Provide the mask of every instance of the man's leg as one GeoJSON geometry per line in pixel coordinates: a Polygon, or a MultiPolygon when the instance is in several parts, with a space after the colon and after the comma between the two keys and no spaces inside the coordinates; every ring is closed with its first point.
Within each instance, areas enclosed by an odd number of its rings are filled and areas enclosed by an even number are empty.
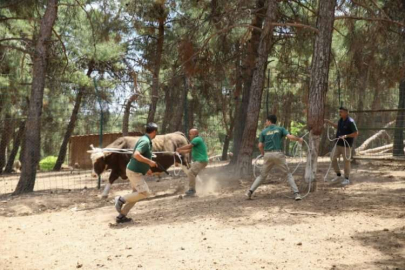
{"type": "Polygon", "coordinates": [[[146,198],[150,195],[150,191],[148,186],[146,183],[143,175],[135,173],[129,170],[126,171],[132,188],[134,192],[126,195],[124,197],[120,197],[116,198],[116,209],[120,214],[117,218],[117,222],[121,222],[130,221],[130,219],[126,218],[127,215],[134,205],[139,201],[146,198]]]}
{"type": "Polygon", "coordinates": [[[277,158],[276,162],[275,160],[276,165],[287,177],[287,181],[289,184],[293,193],[294,193],[294,198],[297,200],[301,200],[301,197],[299,193],[299,190],[294,180],[293,176],[290,171],[287,164],[285,156],[283,153],[278,153],[277,158]]]}
{"type": "Polygon", "coordinates": [[[202,162],[194,162],[191,166],[191,167],[188,173],[189,183],[189,189],[186,193],[186,195],[194,195],[196,192],[196,178],[199,172],[206,167],[208,163],[202,162]]]}
{"type": "Polygon", "coordinates": [[[250,200],[253,193],[267,177],[269,173],[274,165],[272,155],[274,153],[266,153],[263,158],[264,159],[263,166],[261,173],[261,175],[257,177],[250,188],[246,194],[246,195],[250,200]]]}
{"type": "Polygon", "coordinates": [[[342,183],[343,185],[347,185],[350,184],[350,180],[349,180],[351,168],[351,163],[349,158],[348,160],[346,156],[348,156],[351,154],[349,153],[350,149],[348,148],[343,148],[342,151],[343,152],[342,154],[344,162],[344,175],[345,179],[342,183]]]}
{"type": "Polygon", "coordinates": [[[336,147],[335,147],[332,159],[332,165],[337,176],[331,180],[333,182],[341,178],[341,173],[340,168],[338,162],[338,160],[341,154],[341,146],[336,145],[336,147]]]}

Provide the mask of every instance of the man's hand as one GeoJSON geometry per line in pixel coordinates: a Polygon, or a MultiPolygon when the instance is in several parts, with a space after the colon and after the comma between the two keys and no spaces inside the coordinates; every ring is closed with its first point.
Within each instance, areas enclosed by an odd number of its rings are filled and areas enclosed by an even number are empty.
{"type": "Polygon", "coordinates": [[[329,123],[327,124],[333,125],[333,122],[328,119],[324,119],[324,122],[329,123]]]}
{"type": "Polygon", "coordinates": [[[346,139],[347,137],[347,135],[343,135],[338,137],[340,138],[338,139],[346,139]]]}
{"type": "Polygon", "coordinates": [[[147,175],[151,176],[153,173],[151,169],[149,169],[147,173],[147,175]]]}
{"type": "Polygon", "coordinates": [[[149,166],[152,167],[157,167],[157,165],[155,161],[151,160],[150,159],[149,166]]]}
{"type": "Polygon", "coordinates": [[[302,146],[303,143],[303,138],[299,138],[298,141],[302,146]]]}

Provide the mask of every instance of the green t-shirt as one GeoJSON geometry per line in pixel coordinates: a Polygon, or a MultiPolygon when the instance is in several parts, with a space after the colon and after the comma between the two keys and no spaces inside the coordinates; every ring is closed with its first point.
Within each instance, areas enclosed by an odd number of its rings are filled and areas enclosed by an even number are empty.
{"type": "Polygon", "coordinates": [[[281,151],[282,149],[282,142],[283,138],[289,134],[287,130],[285,128],[274,125],[270,125],[261,132],[259,138],[259,142],[264,143],[264,150],[267,151],[281,151]]]}
{"type": "MultiPolygon", "coordinates": [[[[137,151],[141,153],[140,154],[146,158],[151,159],[152,157],[152,142],[148,135],[144,135],[144,136],[140,138],[134,148],[134,154],[136,150],[137,151]]],[[[129,163],[128,162],[127,168],[132,171],[137,173],[141,173],[144,175],[147,173],[150,168],[149,164],[137,161],[132,155],[129,163]]]]}
{"type": "Polygon", "coordinates": [[[192,146],[193,144],[192,153],[192,157],[193,161],[202,162],[208,162],[207,148],[206,145],[201,137],[197,136],[191,142],[192,146]]]}

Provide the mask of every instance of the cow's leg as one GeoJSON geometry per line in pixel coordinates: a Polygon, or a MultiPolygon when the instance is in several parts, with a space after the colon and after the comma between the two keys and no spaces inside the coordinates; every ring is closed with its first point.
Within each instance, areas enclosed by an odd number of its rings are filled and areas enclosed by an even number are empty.
{"type": "Polygon", "coordinates": [[[108,198],[108,195],[111,188],[111,186],[115,181],[116,180],[118,179],[119,175],[117,174],[113,171],[112,171],[109,178],[109,182],[106,184],[102,194],[101,198],[104,199],[108,198]]]}
{"type": "Polygon", "coordinates": [[[102,194],[101,198],[104,199],[108,198],[108,195],[111,188],[111,183],[107,183],[105,186],[105,187],[102,194]]]}

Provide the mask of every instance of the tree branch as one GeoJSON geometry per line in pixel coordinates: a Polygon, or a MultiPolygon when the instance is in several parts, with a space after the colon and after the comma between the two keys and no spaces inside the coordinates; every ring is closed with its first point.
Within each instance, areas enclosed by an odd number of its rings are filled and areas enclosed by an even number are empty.
{"type": "Polygon", "coordinates": [[[40,20],[33,18],[16,17],[15,17],[0,17],[0,21],[15,20],[26,20],[31,21],[35,20],[36,21],[40,21],[40,20]]]}
{"type": "Polygon", "coordinates": [[[381,11],[384,16],[389,19],[391,18],[386,14],[384,10],[378,6],[378,4],[374,1],[376,0],[371,0],[371,1],[376,8],[381,11]]]}
{"type": "Polygon", "coordinates": [[[75,0],[75,1],[85,13],[90,25],[92,29],[93,46],[94,48],[94,59],[96,56],[97,49],[96,46],[95,29],[93,24],[91,20],[91,16],[90,15],[85,8],[79,1],[80,0],[75,0]]]}
{"type": "Polygon", "coordinates": [[[7,41],[14,41],[12,40],[21,41],[32,42],[32,41],[31,39],[23,38],[3,38],[5,39],[0,39],[0,42],[7,41]]]}
{"type": "Polygon", "coordinates": [[[18,47],[10,45],[1,45],[0,43],[0,48],[7,48],[16,50],[30,55],[31,53],[23,48],[18,47]]]}
{"type": "Polygon", "coordinates": [[[66,61],[66,64],[64,68],[63,69],[62,74],[64,74],[67,67],[69,63],[69,60],[67,55],[66,48],[60,36],[55,30],[52,26],[52,31],[58,39],[60,43],[62,46],[62,50],[63,50],[66,61]]]}
{"type": "Polygon", "coordinates": [[[317,33],[320,31],[316,28],[312,26],[304,24],[298,23],[271,23],[272,26],[282,26],[280,27],[288,26],[300,28],[304,28],[309,29],[317,33]]]}
{"type": "Polygon", "coordinates": [[[307,5],[302,4],[301,1],[298,1],[294,0],[291,2],[293,2],[300,6],[316,15],[318,14],[317,11],[311,8],[306,6],[307,5]]]}
{"type": "Polygon", "coordinates": [[[349,19],[356,20],[375,21],[385,22],[397,25],[403,27],[405,27],[405,24],[401,23],[402,22],[394,21],[389,19],[379,18],[369,18],[354,16],[337,16],[336,15],[335,20],[349,19]]]}

